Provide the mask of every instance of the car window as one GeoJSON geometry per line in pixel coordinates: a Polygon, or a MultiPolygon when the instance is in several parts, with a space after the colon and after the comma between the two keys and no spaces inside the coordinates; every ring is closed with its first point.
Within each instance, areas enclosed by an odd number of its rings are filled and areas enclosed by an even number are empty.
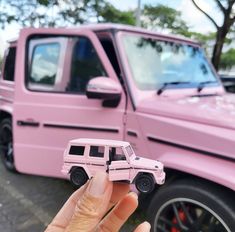
{"type": "Polygon", "coordinates": [[[109,151],[110,161],[126,160],[126,158],[121,147],[110,147],[109,151]]]}
{"type": "Polygon", "coordinates": [[[107,75],[97,54],[95,49],[90,40],[84,37],[80,37],[82,38],[74,39],[75,44],[74,44],[71,64],[71,68],[70,81],[66,89],[67,92],[75,92],[81,94],[85,94],[86,90],[87,82],[88,84],[89,80],[95,77],[102,76],[107,76],[107,75]]]}
{"type": "Polygon", "coordinates": [[[66,36],[56,37],[50,36],[52,37],[33,38],[29,40],[28,47],[28,69],[26,77],[26,82],[28,90],[60,93],[85,94],[87,83],[93,78],[101,76],[106,77],[108,76],[97,53],[95,48],[89,38],[74,36],[66,36]]]}
{"type": "Polygon", "coordinates": [[[8,52],[6,56],[5,66],[4,70],[4,74],[3,79],[9,81],[14,81],[15,64],[16,52],[16,47],[10,47],[8,50],[8,52]]]}
{"type": "Polygon", "coordinates": [[[71,146],[69,152],[70,155],[74,155],[83,156],[84,154],[85,147],[83,146],[71,146]]]}
{"type": "Polygon", "coordinates": [[[49,44],[45,44],[37,45],[34,49],[32,59],[32,61],[29,78],[29,84],[35,84],[42,85],[53,86],[55,83],[58,67],[58,63],[60,52],[60,44],[58,43],[47,43],[49,44]]]}
{"type": "Polygon", "coordinates": [[[104,157],[104,146],[91,146],[90,149],[90,156],[93,157],[97,157],[101,158],[104,157]]]}

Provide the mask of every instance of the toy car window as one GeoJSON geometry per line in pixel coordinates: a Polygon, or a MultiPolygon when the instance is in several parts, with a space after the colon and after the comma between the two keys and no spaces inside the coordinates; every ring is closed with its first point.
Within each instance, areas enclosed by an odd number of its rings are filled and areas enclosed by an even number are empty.
{"type": "Polygon", "coordinates": [[[85,147],[83,146],[71,146],[69,152],[70,155],[77,155],[81,156],[85,154],[84,153],[85,147]]]}
{"type": "Polygon", "coordinates": [[[100,158],[104,157],[104,146],[91,146],[90,149],[90,156],[93,157],[100,157],[100,158]]]}
{"type": "Polygon", "coordinates": [[[123,152],[122,148],[118,147],[111,147],[109,150],[110,161],[126,160],[126,158],[123,152]]]}

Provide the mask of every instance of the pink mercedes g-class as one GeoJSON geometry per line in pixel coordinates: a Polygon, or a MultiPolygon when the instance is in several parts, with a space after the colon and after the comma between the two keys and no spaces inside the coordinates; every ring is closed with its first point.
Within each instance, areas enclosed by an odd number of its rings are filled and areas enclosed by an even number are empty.
{"type": "Polygon", "coordinates": [[[129,142],[123,141],[100,139],[93,139],[81,138],[79,139],[71,140],[64,152],[64,163],[62,169],[62,173],[68,176],[75,187],[79,188],[86,183],[86,181],[94,176],[96,172],[100,171],[107,172],[110,181],[122,181],[135,184],[137,190],[143,193],[149,193],[153,191],[155,187],[155,184],[162,185],[165,181],[165,173],[163,169],[163,165],[161,162],[136,156],[129,142]]]}
{"type": "Polygon", "coordinates": [[[148,219],[152,225],[152,231],[159,232],[204,231],[235,232],[235,95],[226,93],[215,71],[198,43],[184,38],[160,34],[134,27],[109,24],[101,24],[69,29],[23,29],[17,41],[12,41],[5,55],[0,82],[0,137],[1,157],[7,169],[25,173],[65,178],[61,172],[63,161],[63,152],[69,140],[81,137],[120,140],[128,141],[138,156],[158,160],[164,164],[167,176],[165,184],[148,195],[144,202],[148,202],[148,219]]]}

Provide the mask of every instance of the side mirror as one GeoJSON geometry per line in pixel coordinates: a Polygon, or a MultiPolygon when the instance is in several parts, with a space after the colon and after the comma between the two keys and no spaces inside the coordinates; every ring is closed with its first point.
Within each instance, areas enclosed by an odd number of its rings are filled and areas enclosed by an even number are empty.
{"type": "Polygon", "coordinates": [[[97,77],[90,80],[87,85],[86,94],[88,98],[93,99],[100,99],[104,100],[103,105],[104,106],[108,106],[112,107],[117,106],[120,101],[121,97],[122,89],[121,85],[117,82],[109,78],[105,77],[97,77]]]}

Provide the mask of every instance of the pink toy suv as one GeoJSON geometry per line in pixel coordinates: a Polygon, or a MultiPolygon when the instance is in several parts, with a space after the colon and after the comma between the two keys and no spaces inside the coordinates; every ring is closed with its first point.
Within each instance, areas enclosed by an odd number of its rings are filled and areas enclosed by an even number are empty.
{"type": "Polygon", "coordinates": [[[68,146],[64,153],[64,164],[61,172],[70,176],[70,180],[76,187],[80,187],[98,171],[104,171],[108,172],[110,181],[126,181],[130,183],[135,183],[136,188],[143,193],[149,193],[153,191],[155,184],[163,184],[165,180],[165,173],[163,170],[163,165],[161,162],[139,157],[136,156],[132,148],[128,142],[111,140],[97,139],[77,139],[69,142],[68,146]]]}

